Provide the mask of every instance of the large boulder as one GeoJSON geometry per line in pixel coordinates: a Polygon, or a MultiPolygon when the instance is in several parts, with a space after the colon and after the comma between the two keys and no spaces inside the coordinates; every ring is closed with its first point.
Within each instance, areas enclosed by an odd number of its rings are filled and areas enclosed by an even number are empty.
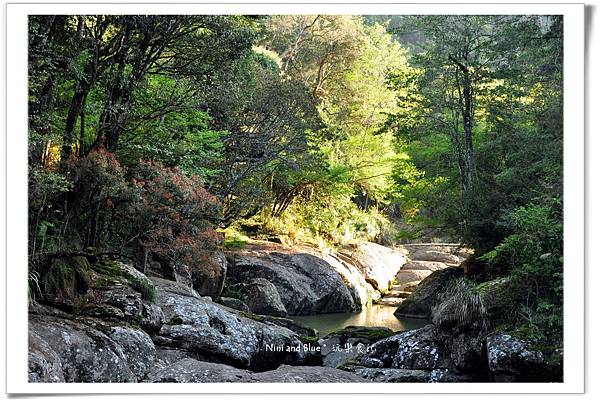
{"type": "Polygon", "coordinates": [[[364,378],[377,382],[468,382],[476,380],[486,380],[485,362],[482,356],[481,340],[477,343],[476,338],[465,338],[460,344],[468,344],[474,347],[472,351],[463,349],[457,350],[448,347],[448,340],[453,340],[445,338],[438,333],[432,324],[423,328],[400,333],[377,342],[370,347],[368,352],[339,366],[339,368],[353,372],[364,378]],[[458,356],[463,357],[458,362],[464,364],[467,357],[472,356],[471,352],[479,357],[477,366],[470,366],[464,372],[457,368],[454,358],[458,356]],[[458,355],[453,354],[458,351],[458,355]]]}
{"type": "Polygon", "coordinates": [[[300,324],[289,318],[272,316],[270,315],[259,315],[252,313],[241,313],[242,316],[250,318],[253,320],[270,325],[278,326],[286,328],[290,330],[299,335],[302,340],[306,339],[307,341],[314,339],[318,337],[318,331],[312,328],[304,326],[300,324]]]}
{"type": "Polygon", "coordinates": [[[428,261],[423,261],[411,260],[402,266],[402,270],[424,270],[435,271],[444,269],[448,267],[448,265],[442,262],[428,261]]]}
{"type": "Polygon", "coordinates": [[[459,249],[460,245],[459,244],[439,243],[415,243],[413,244],[403,244],[402,246],[408,253],[413,253],[421,251],[428,250],[436,251],[446,253],[455,253],[455,251],[459,249]]]}
{"type": "Polygon", "coordinates": [[[287,313],[286,309],[282,302],[276,287],[270,282],[263,278],[253,278],[250,282],[242,284],[240,288],[241,299],[248,307],[251,312],[263,315],[268,315],[280,317],[285,317],[287,313]]]}
{"type": "Polygon", "coordinates": [[[462,270],[458,268],[449,268],[434,272],[424,279],[411,295],[398,307],[394,314],[399,317],[422,318],[430,318],[432,308],[437,302],[438,294],[442,293],[451,280],[462,275],[462,270]]]}
{"type": "Polygon", "coordinates": [[[164,323],[165,319],[164,314],[159,306],[153,303],[149,302],[143,302],[142,312],[141,316],[140,327],[148,333],[153,334],[159,331],[164,323]]]}
{"type": "Polygon", "coordinates": [[[313,249],[306,249],[309,253],[314,252],[316,256],[320,257],[332,266],[340,275],[346,285],[350,290],[357,305],[365,306],[380,298],[380,292],[375,289],[371,283],[367,282],[363,273],[359,270],[357,262],[342,254],[338,254],[331,252],[317,254],[313,249]]]}
{"type": "Polygon", "coordinates": [[[60,358],[56,352],[50,347],[41,334],[30,330],[29,332],[28,345],[29,350],[28,357],[28,378],[29,382],[47,382],[51,383],[62,382],[66,382],[62,370],[62,363],[60,358]]]}
{"type": "Polygon", "coordinates": [[[158,302],[164,312],[166,322],[154,338],[155,343],[160,346],[182,349],[209,361],[229,364],[239,368],[246,368],[257,371],[274,368],[283,363],[294,364],[304,363],[309,357],[296,333],[284,327],[260,322],[244,316],[244,312],[238,312],[215,303],[208,297],[200,297],[192,293],[186,288],[165,280],[153,279],[158,287],[158,302]]]}
{"type": "Polygon", "coordinates": [[[375,302],[373,303],[380,305],[390,306],[393,307],[397,307],[402,304],[405,298],[388,296],[386,295],[386,296],[381,298],[375,302]]]}
{"type": "Polygon", "coordinates": [[[371,350],[358,358],[356,364],[367,367],[382,368],[389,368],[417,370],[428,370],[448,368],[450,365],[449,356],[443,344],[438,338],[437,334],[433,325],[427,325],[425,327],[400,333],[381,340],[372,345],[371,350]]]}
{"type": "MultiPolygon", "coordinates": [[[[137,378],[129,363],[127,354],[121,345],[102,331],[92,327],[93,321],[80,321],[49,315],[29,314],[29,331],[33,337],[39,337],[43,338],[48,347],[59,357],[63,378],[49,374],[35,376],[40,380],[52,380],[63,379],[67,382],[136,382],[137,378]]],[[[56,371],[57,362],[53,357],[46,359],[49,365],[53,365],[53,372],[56,371]]],[[[36,343],[32,342],[30,346],[30,353],[40,355],[40,352],[36,351],[36,343]]],[[[33,362],[30,358],[30,369],[33,362]]],[[[33,361],[34,367],[37,362],[33,361]]]]}
{"type": "Polygon", "coordinates": [[[492,323],[498,323],[504,320],[504,318],[512,312],[505,306],[511,303],[511,298],[513,294],[513,283],[510,277],[501,277],[481,283],[477,286],[477,290],[481,296],[482,301],[486,308],[489,318],[492,323]]]}
{"type": "Polygon", "coordinates": [[[365,353],[369,346],[377,341],[390,336],[395,333],[387,327],[380,327],[346,326],[348,327],[329,334],[318,341],[323,359],[323,365],[334,368],[338,368],[342,366],[347,362],[365,353]]]}
{"type": "Polygon", "coordinates": [[[249,252],[232,255],[228,269],[228,279],[235,283],[247,283],[256,278],[264,278],[273,284],[277,289],[280,297],[289,315],[305,315],[323,313],[347,312],[359,309],[350,291],[340,276],[329,263],[318,257],[310,254],[293,252],[287,253],[260,251],[262,252],[249,252]]]}
{"type": "Polygon", "coordinates": [[[366,280],[381,292],[387,291],[390,287],[396,274],[407,261],[405,254],[401,251],[386,247],[378,244],[368,242],[358,245],[355,249],[342,252],[357,263],[357,265],[366,280]]]}
{"type": "Polygon", "coordinates": [[[367,381],[351,373],[326,367],[306,366],[293,366],[283,365],[274,370],[258,373],[240,369],[225,365],[200,361],[186,357],[152,374],[149,381],[156,382],[197,383],[251,382],[260,382],[273,383],[277,382],[294,383],[329,382],[334,383],[363,382],[367,381]]]}
{"type": "Polygon", "coordinates": [[[515,337],[505,333],[500,333],[489,336],[486,340],[488,367],[490,372],[496,381],[544,381],[548,375],[548,367],[541,352],[533,350],[528,343],[515,337]]]}
{"type": "Polygon", "coordinates": [[[138,381],[143,380],[151,371],[154,367],[156,354],[156,350],[154,344],[148,334],[141,330],[128,327],[117,326],[110,329],[109,337],[122,347],[127,363],[131,371],[135,376],[138,381]]]}
{"type": "Polygon", "coordinates": [[[481,375],[486,370],[481,368],[486,365],[486,361],[484,349],[484,343],[479,336],[472,336],[463,333],[454,336],[451,340],[450,349],[450,359],[458,371],[472,374],[481,375]]]}

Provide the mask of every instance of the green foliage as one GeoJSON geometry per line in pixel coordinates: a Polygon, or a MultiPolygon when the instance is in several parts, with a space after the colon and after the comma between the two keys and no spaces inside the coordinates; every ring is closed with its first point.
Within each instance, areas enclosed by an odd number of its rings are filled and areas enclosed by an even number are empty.
{"type": "Polygon", "coordinates": [[[232,228],[233,227],[228,227],[224,232],[224,248],[231,250],[240,250],[245,248],[250,239],[249,237],[243,234],[237,230],[232,228]]]}
{"type": "Polygon", "coordinates": [[[188,174],[201,176],[208,181],[221,172],[219,166],[223,156],[223,147],[222,138],[225,132],[213,131],[209,128],[210,120],[208,113],[199,109],[196,102],[186,97],[191,84],[189,80],[181,78],[177,79],[161,75],[150,77],[144,86],[140,87],[136,96],[140,105],[134,109],[139,115],[140,121],[133,130],[123,135],[123,145],[119,152],[119,157],[127,164],[135,164],[139,160],[156,160],[169,167],[177,166],[188,174]]]}
{"type": "Polygon", "coordinates": [[[540,274],[544,275],[546,271],[562,267],[562,222],[557,219],[550,208],[531,204],[526,207],[519,208],[509,215],[503,223],[506,228],[512,231],[511,235],[507,236],[495,249],[484,255],[482,259],[488,261],[491,267],[503,272],[509,272],[515,275],[523,276],[540,274]]]}
{"type": "Polygon", "coordinates": [[[29,223],[29,237],[30,253],[34,255],[41,252],[54,251],[60,248],[61,244],[58,223],[50,217],[60,211],[58,203],[61,199],[62,195],[72,189],[73,185],[71,181],[65,176],[59,173],[34,167],[29,172],[29,223]]]}
{"type": "Polygon", "coordinates": [[[487,261],[493,271],[506,272],[510,273],[512,282],[509,304],[517,313],[512,316],[513,322],[526,337],[538,344],[553,344],[557,346],[562,344],[563,301],[563,225],[551,208],[532,204],[522,207],[511,213],[505,223],[512,232],[493,250],[480,258],[487,261]]]}
{"type": "Polygon", "coordinates": [[[152,283],[147,280],[141,279],[142,278],[131,277],[128,281],[131,287],[142,295],[142,299],[152,302],[156,300],[157,293],[157,289],[152,283]]]}
{"type": "Polygon", "coordinates": [[[82,256],[74,256],[70,257],[53,257],[37,260],[30,269],[30,277],[34,279],[34,284],[42,300],[48,302],[54,302],[63,303],[66,299],[66,303],[71,305],[79,303],[82,299],[82,295],[86,293],[91,284],[90,266],[87,258],[82,256]]]}
{"type": "Polygon", "coordinates": [[[242,297],[241,292],[239,286],[233,285],[226,285],[223,290],[221,294],[221,297],[226,297],[230,298],[241,299],[242,297]]]}

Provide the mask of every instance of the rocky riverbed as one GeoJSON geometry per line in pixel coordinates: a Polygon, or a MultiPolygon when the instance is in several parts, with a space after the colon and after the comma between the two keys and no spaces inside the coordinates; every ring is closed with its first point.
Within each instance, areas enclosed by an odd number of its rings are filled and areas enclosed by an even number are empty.
{"type": "MultiPolygon", "coordinates": [[[[277,244],[256,242],[243,251],[214,256],[221,262],[221,273],[210,278],[181,266],[160,278],[155,270],[143,274],[128,264],[89,256],[57,257],[49,262],[39,280],[39,293],[29,309],[29,381],[34,382],[404,382],[559,380],[558,369],[547,362],[543,354],[509,333],[495,332],[483,337],[467,332],[450,335],[426,320],[416,329],[395,331],[385,327],[342,327],[322,335],[289,317],[334,313],[356,313],[369,304],[391,298],[401,299],[396,315],[429,319],[436,297],[451,279],[460,275],[461,270],[453,266],[464,257],[453,253],[451,249],[391,249],[368,243],[336,253],[323,253],[311,248],[292,248],[277,244]],[[407,271],[429,271],[420,281],[405,275],[407,271]]],[[[497,281],[483,287],[491,305],[494,291],[502,288],[503,282],[497,281]]]]}

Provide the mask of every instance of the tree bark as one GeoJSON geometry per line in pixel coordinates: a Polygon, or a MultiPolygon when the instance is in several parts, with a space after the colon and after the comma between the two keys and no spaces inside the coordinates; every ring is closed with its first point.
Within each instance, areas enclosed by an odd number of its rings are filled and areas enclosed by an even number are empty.
{"type": "Polygon", "coordinates": [[[472,79],[471,74],[467,66],[459,61],[451,55],[447,57],[457,68],[456,84],[460,102],[460,111],[462,119],[462,125],[464,137],[464,164],[463,181],[464,179],[463,190],[468,192],[472,189],[474,178],[474,173],[475,169],[472,132],[474,123],[474,97],[472,87],[472,79]]]}

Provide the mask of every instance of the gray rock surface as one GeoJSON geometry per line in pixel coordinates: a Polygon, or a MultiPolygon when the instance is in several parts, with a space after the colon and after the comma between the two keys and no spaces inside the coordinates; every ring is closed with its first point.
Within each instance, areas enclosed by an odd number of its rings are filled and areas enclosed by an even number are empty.
{"type": "Polygon", "coordinates": [[[462,274],[462,270],[458,268],[450,268],[442,270],[436,271],[423,280],[410,296],[403,301],[394,314],[401,317],[428,318],[431,316],[431,310],[437,301],[438,294],[442,293],[452,278],[458,277],[462,274]]]}
{"type": "Polygon", "coordinates": [[[373,301],[380,299],[380,294],[365,278],[362,272],[359,270],[358,263],[341,253],[337,254],[331,251],[324,254],[315,252],[314,249],[307,249],[307,252],[312,253],[321,258],[331,265],[338,273],[342,277],[344,282],[350,290],[356,304],[364,306],[373,301]]]}
{"type": "Polygon", "coordinates": [[[404,298],[386,296],[381,298],[375,302],[374,303],[381,305],[383,305],[397,307],[402,304],[405,298],[404,298]]]}
{"type": "Polygon", "coordinates": [[[112,328],[110,332],[110,338],[121,346],[130,370],[135,376],[138,381],[143,380],[150,372],[154,366],[156,358],[156,350],[153,342],[148,334],[141,330],[125,327],[121,327],[117,326],[112,328]]]}
{"type": "Polygon", "coordinates": [[[273,284],[277,289],[281,299],[289,315],[301,315],[323,313],[345,312],[357,310],[359,306],[340,276],[329,264],[322,259],[313,255],[305,253],[255,252],[248,252],[234,255],[229,266],[228,278],[237,283],[246,283],[255,278],[264,278],[273,284]]]}
{"type": "Polygon", "coordinates": [[[391,287],[394,277],[407,260],[405,254],[401,251],[386,247],[378,244],[368,242],[358,245],[354,250],[341,252],[354,260],[364,276],[367,282],[371,283],[379,291],[386,291],[391,287]]]}
{"type": "Polygon", "coordinates": [[[254,374],[253,377],[256,381],[271,383],[275,382],[294,383],[341,383],[366,382],[366,380],[352,373],[328,367],[308,366],[293,366],[283,365],[275,370],[254,374]]]}
{"type": "Polygon", "coordinates": [[[438,342],[434,326],[428,325],[423,328],[404,332],[392,336],[379,341],[373,344],[371,351],[358,358],[358,364],[367,367],[390,368],[418,370],[431,370],[439,368],[447,368],[449,365],[449,358],[442,345],[438,342]]]}
{"type": "Polygon", "coordinates": [[[140,325],[146,332],[154,334],[154,333],[158,332],[164,323],[165,319],[164,314],[159,306],[153,303],[148,302],[144,302],[142,310],[142,319],[140,325]]]}
{"type": "Polygon", "coordinates": [[[53,383],[65,381],[62,371],[62,363],[60,358],[56,352],[48,345],[41,334],[31,330],[30,329],[28,343],[29,350],[28,357],[28,382],[46,382],[53,383]]]}
{"type": "Polygon", "coordinates": [[[459,371],[473,373],[481,372],[483,369],[480,367],[485,366],[485,354],[483,341],[477,336],[471,336],[464,334],[458,334],[453,337],[450,346],[450,357],[453,364],[457,369],[459,371]]]}
{"type": "Polygon", "coordinates": [[[377,368],[355,367],[352,372],[371,382],[399,383],[414,382],[425,383],[429,381],[431,372],[426,370],[397,369],[391,368],[377,368]]]}
{"type": "Polygon", "coordinates": [[[284,327],[303,337],[318,337],[318,331],[312,328],[304,326],[300,324],[289,318],[277,317],[266,315],[258,315],[255,319],[263,323],[284,327]]]}
{"type": "Polygon", "coordinates": [[[176,361],[169,365],[152,373],[148,379],[149,382],[160,383],[213,383],[236,382],[251,382],[252,372],[221,364],[200,361],[190,358],[185,358],[176,361]]]}
{"type": "Polygon", "coordinates": [[[361,356],[367,352],[369,346],[377,341],[390,336],[395,333],[387,327],[376,327],[348,326],[348,327],[329,334],[317,342],[321,348],[321,353],[323,357],[323,365],[328,367],[339,368],[346,364],[347,362],[355,359],[361,356]]]}
{"type": "Polygon", "coordinates": [[[156,382],[197,383],[251,382],[261,382],[272,383],[277,382],[296,383],[329,382],[343,383],[352,382],[362,382],[367,381],[352,373],[326,367],[304,366],[293,366],[283,365],[274,370],[257,373],[220,364],[199,361],[191,358],[186,358],[178,361],[152,374],[149,381],[156,382]]]}
{"type": "Polygon", "coordinates": [[[435,271],[444,269],[448,267],[448,265],[442,262],[428,261],[411,260],[402,266],[402,270],[424,270],[435,271]]]}
{"type": "Polygon", "coordinates": [[[170,283],[164,286],[159,282],[158,302],[165,314],[166,321],[172,324],[165,324],[154,339],[156,344],[167,347],[183,349],[203,356],[217,362],[227,363],[237,367],[264,370],[275,367],[282,363],[301,364],[307,356],[302,344],[295,333],[283,327],[265,324],[242,316],[213,302],[207,297],[199,297],[185,293],[185,289],[178,291],[177,286],[170,283]]]}
{"type": "MultiPolygon", "coordinates": [[[[64,381],[69,382],[136,382],[136,377],[129,367],[126,354],[120,345],[101,331],[94,328],[86,322],[70,320],[54,316],[30,315],[29,322],[29,331],[35,336],[42,337],[46,343],[60,359],[64,381]]],[[[56,361],[51,363],[56,367],[56,361]]]]}
{"type": "Polygon", "coordinates": [[[441,262],[450,265],[458,265],[464,258],[446,252],[442,252],[437,250],[425,249],[418,249],[411,253],[410,256],[411,260],[427,261],[434,262],[441,262]]]}
{"type": "Polygon", "coordinates": [[[417,281],[421,281],[430,275],[431,275],[432,271],[423,269],[415,270],[407,270],[403,269],[398,272],[395,277],[398,283],[400,284],[417,281]]]}
{"type": "Polygon", "coordinates": [[[246,312],[250,312],[250,308],[243,301],[236,298],[226,297],[221,297],[216,301],[219,303],[230,308],[246,312]]]}
{"type": "Polygon", "coordinates": [[[281,299],[277,289],[271,282],[263,278],[254,278],[247,283],[243,283],[240,290],[241,296],[241,300],[247,305],[251,312],[263,315],[267,315],[279,317],[284,317],[287,315],[287,311],[281,299]]]}
{"type": "Polygon", "coordinates": [[[502,382],[505,376],[511,376],[518,377],[522,380],[531,377],[540,377],[548,369],[545,365],[543,356],[541,352],[532,350],[529,344],[506,333],[498,333],[487,338],[486,343],[488,364],[489,370],[495,377],[500,378],[502,382]]]}

